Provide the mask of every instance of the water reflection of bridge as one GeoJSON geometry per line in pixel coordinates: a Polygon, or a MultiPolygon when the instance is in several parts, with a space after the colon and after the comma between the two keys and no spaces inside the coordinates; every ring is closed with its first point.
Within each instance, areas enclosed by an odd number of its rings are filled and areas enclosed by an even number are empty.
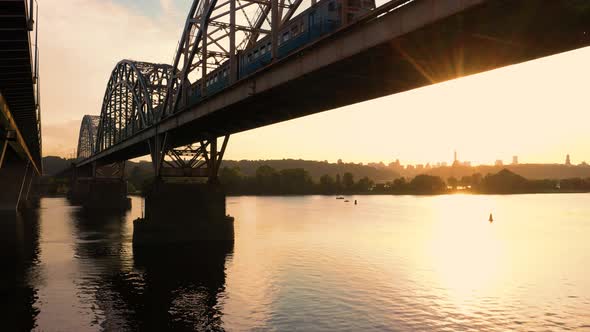
{"type": "Polygon", "coordinates": [[[34,284],[35,274],[39,257],[39,218],[38,211],[33,210],[19,215],[13,213],[5,214],[0,214],[0,259],[3,273],[0,273],[0,311],[2,315],[2,327],[7,330],[22,331],[28,331],[34,327],[38,311],[35,305],[38,291],[34,284]]]}
{"type": "Polygon", "coordinates": [[[233,253],[233,242],[210,242],[198,245],[168,246],[154,248],[132,248],[129,230],[130,222],[123,213],[102,213],[90,212],[84,209],[75,211],[74,220],[76,241],[75,250],[77,259],[82,262],[83,274],[91,277],[83,278],[81,288],[85,290],[79,294],[87,300],[96,305],[97,319],[106,330],[173,330],[184,331],[207,330],[222,330],[220,309],[218,299],[225,286],[225,268],[226,258],[233,253]]]}

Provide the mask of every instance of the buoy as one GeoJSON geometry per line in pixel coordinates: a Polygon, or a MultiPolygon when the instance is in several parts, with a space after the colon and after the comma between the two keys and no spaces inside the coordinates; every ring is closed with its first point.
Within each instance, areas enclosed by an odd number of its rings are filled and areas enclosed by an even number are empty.
{"type": "Polygon", "coordinates": [[[354,204],[357,205],[357,200],[356,201],[355,199],[354,204]]]}
{"type": "Polygon", "coordinates": [[[494,220],[493,219],[492,213],[490,213],[489,217],[489,221],[491,224],[494,220]]]}

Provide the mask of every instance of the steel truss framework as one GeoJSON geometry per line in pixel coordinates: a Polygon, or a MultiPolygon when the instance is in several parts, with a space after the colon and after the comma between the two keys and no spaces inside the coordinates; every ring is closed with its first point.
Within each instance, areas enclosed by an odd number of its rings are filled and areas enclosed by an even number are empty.
{"type": "Polygon", "coordinates": [[[97,178],[116,179],[118,178],[121,179],[125,177],[125,164],[127,164],[123,161],[121,162],[117,162],[109,164],[99,166],[95,164],[93,167],[93,177],[97,178]]]}
{"type": "Polygon", "coordinates": [[[156,123],[160,120],[162,112],[162,104],[166,95],[168,86],[172,71],[172,67],[168,65],[139,62],[124,60],[117,64],[113,70],[104,95],[94,153],[104,150],[156,123]]]}
{"type": "MultiPolygon", "coordinates": [[[[98,127],[93,145],[90,127],[83,122],[80,133],[78,158],[84,158],[108,148],[178,111],[186,102],[192,84],[198,80],[207,78],[207,74],[229,60],[230,84],[237,79],[237,53],[252,46],[261,38],[270,35],[272,39],[272,54],[275,59],[278,40],[278,31],[298,12],[304,10],[303,0],[193,0],[174,59],[173,66],[122,60],[113,70],[105,92],[98,127]]],[[[168,177],[189,176],[208,177],[210,182],[215,182],[229,136],[224,137],[219,152],[216,137],[178,148],[170,146],[170,134],[160,134],[148,141],[156,177],[168,177]]],[[[206,85],[201,83],[203,97],[207,94],[206,85]]],[[[312,5],[316,0],[304,0],[312,5]]]]}
{"type": "Polygon", "coordinates": [[[229,135],[224,137],[220,148],[218,150],[218,138],[212,138],[181,147],[173,148],[169,147],[169,134],[163,134],[149,141],[152,161],[155,172],[156,178],[201,177],[206,177],[210,183],[217,183],[217,176],[229,139],[229,135]]]}
{"type": "Polygon", "coordinates": [[[100,116],[85,115],[82,121],[79,133],[79,139],[77,149],[77,158],[80,159],[87,158],[93,155],[95,151],[96,138],[100,120],[100,116]]]}
{"type": "MultiPolygon", "coordinates": [[[[236,56],[238,52],[255,44],[258,39],[271,34],[272,42],[272,54],[275,59],[278,36],[278,30],[295,15],[298,11],[303,10],[302,6],[303,0],[193,0],[177,50],[173,65],[174,71],[172,78],[169,84],[164,110],[164,117],[180,110],[188,97],[190,85],[200,79],[206,79],[208,72],[212,71],[229,59],[230,84],[237,78],[237,65],[236,56]]],[[[201,83],[202,95],[207,95],[206,85],[201,83]]],[[[315,0],[309,2],[315,4],[315,0]]]]}

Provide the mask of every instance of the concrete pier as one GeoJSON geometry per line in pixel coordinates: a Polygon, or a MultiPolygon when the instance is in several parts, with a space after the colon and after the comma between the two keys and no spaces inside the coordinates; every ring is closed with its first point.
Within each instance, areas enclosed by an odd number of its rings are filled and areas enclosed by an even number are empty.
{"type": "Polygon", "coordinates": [[[15,159],[13,160],[6,160],[0,169],[0,212],[15,212],[19,209],[34,206],[33,202],[28,199],[33,197],[31,194],[33,185],[34,171],[25,161],[15,159]]]}
{"type": "Polygon", "coordinates": [[[225,202],[226,195],[221,186],[217,185],[192,183],[168,183],[157,180],[153,187],[146,197],[145,206],[145,218],[134,221],[134,228],[133,241],[134,245],[166,244],[177,243],[191,243],[209,241],[233,241],[234,232],[233,227],[233,218],[226,215],[225,202]]]}
{"type": "Polygon", "coordinates": [[[130,209],[130,200],[127,196],[127,182],[122,179],[94,178],[89,183],[89,191],[86,197],[82,203],[82,206],[89,209],[130,209]]]}
{"type": "Polygon", "coordinates": [[[74,205],[81,205],[86,208],[93,209],[126,209],[130,208],[130,200],[127,196],[127,185],[126,181],[119,179],[84,178],[80,178],[72,181],[70,191],[67,196],[74,205]]]}
{"type": "Polygon", "coordinates": [[[127,196],[127,183],[122,174],[115,176],[97,176],[95,169],[89,167],[79,169],[72,167],[72,175],[68,197],[73,204],[82,206],[89,209],[113,209],[124,210],[130,208],[130,200],[127,196]]]}

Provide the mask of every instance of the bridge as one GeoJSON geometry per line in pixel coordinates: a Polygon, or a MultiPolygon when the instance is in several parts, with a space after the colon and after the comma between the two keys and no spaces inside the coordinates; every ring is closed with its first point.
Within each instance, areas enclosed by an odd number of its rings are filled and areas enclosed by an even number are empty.
{"type": "Polygon", "coordinates": [[[0,0],[0,212],[7,211],[15,211],[20,207],[26,207],[31,205],[33,179],[42,173],[41,152],[41,117],[39,103],[39,89],[37,33],[37,20],[36,1],[22,0],[0,0]]]}
{"type": "Polygon", "coordinates": [[[583,0],[537,1],[491,0],[391,0],[377,7],[371,0],[328,0],[314,1],[305,9],[301,0],[194,0],[187,17],[173,65],[153,64],[124,60],[116,65],[108,82],[99,117],[85,116],[81,126],[76,169],[78,187],[74,193],[89,206],[106,205],[104,197],[124,197],[124,161],[135,157],[150,155],[155,175],[154,187],[146,200],[146,217],[153,219],[170,217],[170,205],[186,208],[173,209],[181,215],[189,210],[212,216],[225,216],[225,197],[217,186],[217,172],[231,134],[460,77],[567,51],[590,45],[590,4],[583,0]],[[210,185],[180,184],[178,179],[203,179],[210,185]],[[97,194],[106,191],[119,195],[97,194]]]}

